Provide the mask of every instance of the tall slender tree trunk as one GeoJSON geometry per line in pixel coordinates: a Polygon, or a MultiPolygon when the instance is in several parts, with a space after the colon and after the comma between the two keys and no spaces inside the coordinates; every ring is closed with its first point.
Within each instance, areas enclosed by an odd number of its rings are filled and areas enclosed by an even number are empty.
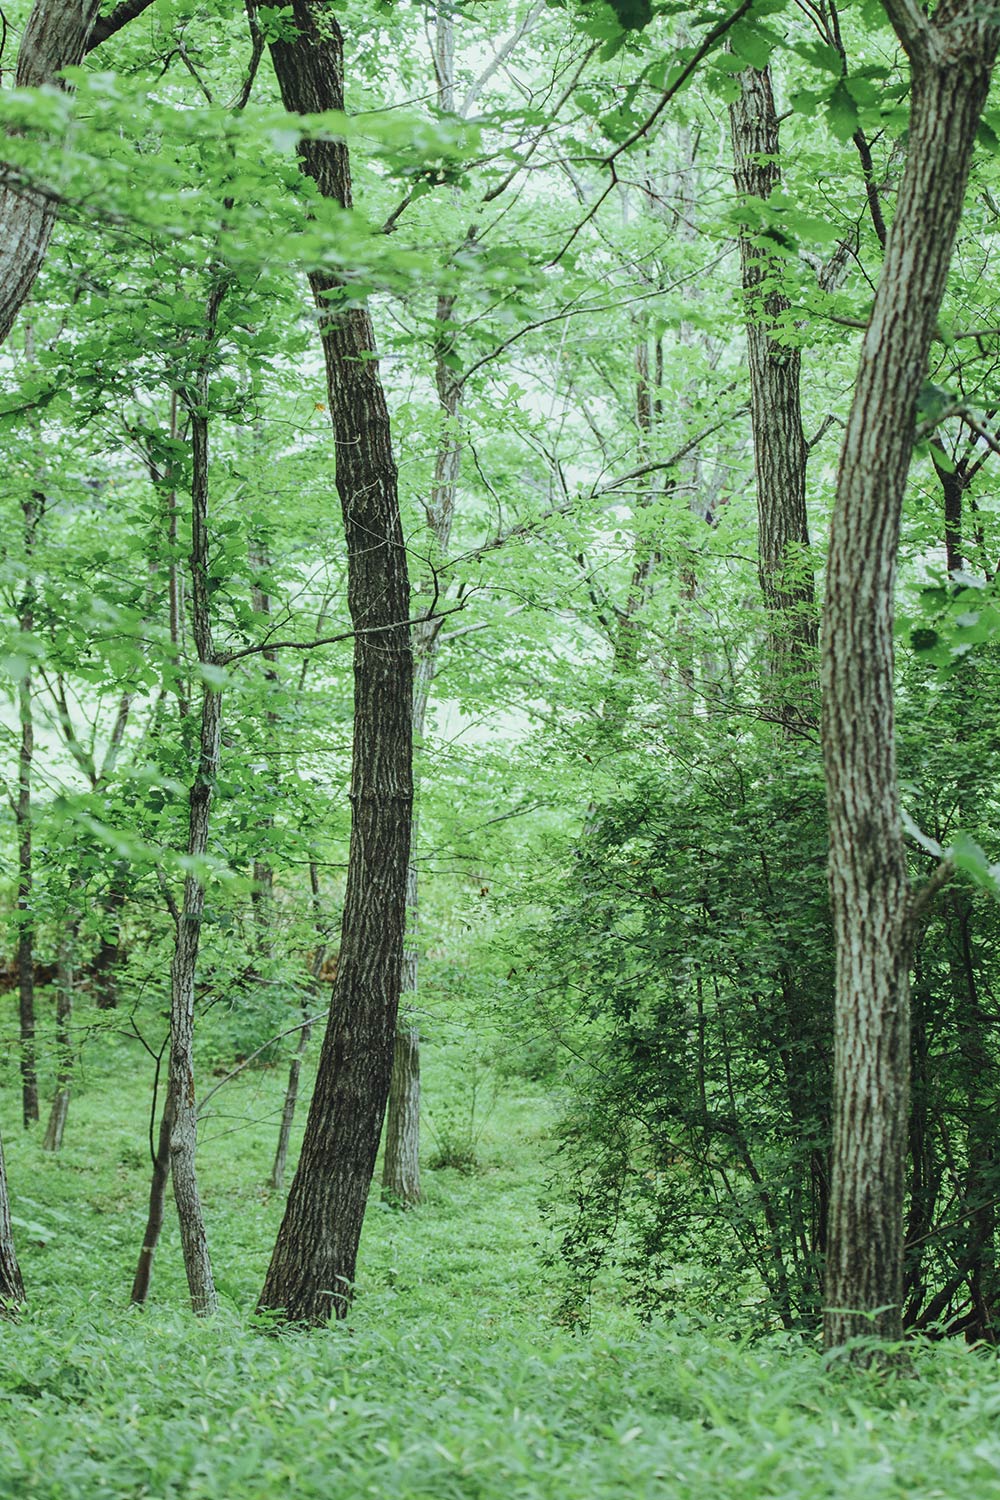
{"type": "Polygon", "coordinates": [[[154,1258],[164,1220],[166,1194],[171,1167],[170,1145],[173,1122],[171,1101],[168,1094],[161,1117],[156,1148],[152,1158],[152,1169],[146,1225],[135,1272],[130,1298],[132,1305],[144,1305],[148,1297],[154,1258]]]}
{"type": "MultiPolygon", "coordinates": [[[[421,1088],[419,1027],[414,1009],[419,988],[419,871],[416,856],[419,816],[413,815],[407,877],[407,907],[401,990],[408,1006],[397,1030],[385,1137],[382,1186],[387,1199],[410,1207],[420,1202],[419,1133],[421,1088]]],[[[425,507],[433,562],[438,566],[447,556],[455,515],[461,460],[460,420],[463,395],[462,379],[452,367],[454,336],[451,328],[455,299],[442,294],[436,304],[435,379],[441,421],[430,501],[425,507]]],[[[413,626],[413,741],[418,757],[424,734],[430,695],[438,666],[440,623],[431,621],[413,626]]],[[[437,65],[443,107],[454,98],[453,74],[440,71],[448,63],[453,71],[453,44],[447,40],[437,48],[437,65]]],[[[439,17],[438,32],[450,32],[451,16],[444,25],[439,17]]]]}
{"type": "MultiPolygon", "coordinates": [[[[216,1311],[218,1306],[196,1173],[197,1111],[193,1064],[195,980],[205,899],[204,880],[195,867],[186,875],[171,969],[171,1019],[168,1100],[171,1120],[170,1143],[171,1177],[178,1214],[184,1260],[193,1311],[206,1316],[216,1311]]],[[[207,372],[203,372],[197,403],[191,410],[192,467],[192,538],[191,571],[192,625],[200,664],[215,665],[211,625],[208,570],[208,465],[207,372]]],[[[198,767],[189,791],[188,855],[196,860],[204,857],[208,847],[212,796],[219,769],[221,737],[222,696],[219,690],[205,681],[202,688],[202,700],[198,767]]],[[[210,296],[208,323],[211,340],[223,291],[221,282],[210,296]]]]}
{"type": "Polygon", "coordinates": [[[894,739],[893,631],[895,574],[901,506],[914,440],[915,413],[960,218],[976,132],[999,39],[996,19],[969,0],[945,0],[931,22],[911,0],[887,0],[886,9],[912,65],[912,102],[907,161],[870,322],[863,341],[855,392],[843,446],[829,557],[823,640],[823,739],[831,838],[830,876],[837,959],[832,1197],[828,1238],[825,1337],[829,1348],[860,1334],[896,1339],[901,1331],[903,1212],[909,1076],[909,971],[912,943],[912,903],[899,818],[894,739]]]}
{"type": "Polygon", "coordinates": [[[299,1032],[295,1053],[291,1059],[275,1155],[269,1182],[272,1189],[279,1191],[283,1188],[291,1131],[297,1104],[302,1067],[311,1037],[312,1026],[306,1020],[319,994],[321,975],[326,954],[326,948],[321,908],[318,869],[315,861],[310,861],[309,869],[311,893],[315,918],[318,943],[313,959],[311,981],[302,1003],[304,1023],[299,1032]]]}
{"type": "MultiPolygon", "coordinates": [[[[26,1128],[39,1119],[39,1099],[37,1082],[34,943],[35,939],[32,807],[32,772],[34,752],[34,698],[32,673],[26,670],[20,681],[18,694],[20,729],[18,765],[18,792],[15,807],[18,847],[18,875],[17,892],[18,934],[17,953],[19,996],[20,1055],[23,1124],[26,1128]]],[[[34,629],[35,589],[31,573],[36,530],[43,501],[41,493],[33,492],[22,504],[27,579],[19,610],[19,629],[28,636],[34,629]]]]}
{"type": "Polygon", "coordinates": [[[61,1149],[68,1112],[73,1071],[73,1051],[70,1027],[72,1015],[78,929],[78,918],[74,916],[66,923],[60,942],[57,969],[56,1022],[57,1075],[55,1092],[43,1142],[43,1148],[49,1151],[57,1151],[61,1149]]]}
{"type": "MultiPolygon", "coordinates": [[[[420,1031],[415,1009],[419,988],[419,870],[417,862],[418,812],[413,813],[407,876],[407,903],[401,986],[404,1008],[396,1033],[384,1142],[382,1189],[387,1201],[414,1207],[421,1198],[419,1155],[421,1087],[420,1031]]],[[[463,380],[453,367],[455,339],[452,324],[456,298],[441,293],[435,308],[434,374],[441,422],[430,502],[425,508],[434,564],[438,566],[447,555],[454,518],[461,461],[460,418],[464,389],[463,380]]],[[[439,622],[413,626],[414,685],[413,690],[413,743],[419,758],[439,650],[439,622]]],[[[435,6],[433,60],[440,110],[453,114],[456,108],[454,37],[454,12],[450,5],[435,6]]],[[[475,228],[469,230],[469,243],[475,238],[475,228]]]]}
{"type": "Polygon", "coordinates": [[[97,1008],[104,1010],[115,1009],[118,1003],[118,974],[121,961],[121,913],[125,903],[128,866],[126,861],[115,861],[108,887],[101,901],[103,914],[102,929],[93,966],[94,997],[97,1008]]]}
{"type": "MultiPolygon", "coordinates": [[[[815,723],[817,621],[806,508],[806,469],[808,453],[802,425],[800,390],[801,357],[789,324],[790,302],[781,288],[781,263],[761,245],[760,236],[745,228],[739,238],[745,313],[758,519],[758,571],[769,624],[770,711],[790,729],[807,713],[808,722],[815,723]]],[[[769,70],[749,69],[739,74],[740,95],[729,107],[735,184],[741,203],[766,202],[780,185],[779,129],[769,70]]]]}
{"type": "MultiPolygon", "coordinates": [[[[299,1163],[259,1303],[288,1320],[319,1324],[346,1311],[352,1295],[358,1246],[389,1091],[401,978],[412,801],[412,663],[408,623],[409,585],[388,413],[369,315],[334,276],[316,272],[309,278],[318,313],[336,447],[336,481],[342,507],[348,555],[348,602],[354,629],[354,742],[351,791],[352,827],[337,978],[299,1163]]],[[[296,36],[271,43],[271,53],[284,104],[293,113],[343,109],[343,39],[334,13],[318,0],[293,0],[291,16],[296,36]]],[[[303,167],[325,196],[347,207],[351,204],[350,158],[342,141],[305,141],[302,146],[303,167]]]]}
{"type": "MultiPolygon", "coordinates": [[[[256,944],[258,952],[265,958],[272,956],[274,939],[274,873],[269,857],[259,853],[253,860],[251,899],[256,931],[256,944]]],[[[251,539],[248,561],[252,572],[259,573],[270,566],[267,544],[259,536],[251,539]]],[[[271,612],[271,597],[254,581],[251,590],[251,600],[254,611],[269,619],[271,612]]],[[[262,653],[264,666],[263,676],[269,690],[276,684],[275,652],[265,649],[262,653]]],[[[268,743],[272,743],[277,717],[272,708],[268,708],[264,715],[265,729],[268,743]]],[[[261,831],[266,837],[274,827],[274,816],[268,809],[261,821],[261,831]]],[[[265,775],[274,775],[265,755],[265,775]]]]}
{"type": "MultiPolygon", "coordinates": [[[[750,386],[750,407],[758,523],[758,572],[767,621],[766,678],[762,695],[762,711],[780,725],[782,758],[777,775],[795,753],[792,736],[801,729],[815,735],[818,712],[818,625],[806,506],[807,447],[801,417],[801,357],[788,323],[791,305],[781,286],[782,265],[746,226],[739,237],[750,386]]],[[[816,1098],[816,1080],[827,1073],[823,1040],[827,1027],[826,999],[801,993],[793,963],[785,966],[782,978],[782,1057],[790,1119],[797,1132],[814,1137],[817,1116],[827,1132],[830,1109],[816,1098]]],[[[779,125],[769,69],[747,69],[738,75],[740,95],[729,107],[735,184],[741,205],[749,209],[768,200],[781,184],[779,125]]],[[[828,1147],[817,1145],[802,1166],[801,1194],[808,1199],[808,1212],[801,1213],[804,1258],[814,1264],[825,1248],[830,1172],[828,1147]]],[[[821,1299],[817,1275],[815,1313],[818,1318],[821,1299]]]]}

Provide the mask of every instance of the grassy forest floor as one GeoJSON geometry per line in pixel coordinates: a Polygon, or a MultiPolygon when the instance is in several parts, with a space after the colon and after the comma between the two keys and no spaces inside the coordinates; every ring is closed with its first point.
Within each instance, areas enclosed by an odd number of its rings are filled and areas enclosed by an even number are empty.
{"type": "MultiPolygon", "coordinates": [[[[956,1343],[918,1348],[909,1377],[825,1369],[815,1349],[785,1338],[746,1346],[684,1320],[643,1326],[617,1308],[611,1285],[595,1298],[589,1334],[575,1333],[554,1322],[555,1286],[539,1262],[539,1199],[550,1172],[553,1105],[536,1085],[506,1082],[483,1126],[478,1172],[427,1171],[425,1205],[406,1214],[372,1203],[362,1249],[359,1296],[348,1323],[320,1334],[264,1337],[250,1321],[282,1206],[265,1188],[284,1080],[284,1068],[247,1073],[218,1093],[203,1130],[202,1183],[224,1313],[207,1325],[188,1315],[176,1230],[170,1221],[155,1266],[151,1303],[142,1313],[124,1306],[143,1224],[148,1178],[144,1081],[135,1044],[111,1040],[89,1050],[59,1157],[42,1154],[40,1130],[25,1138],[10,1127],[15,1079],[8,1073],[6,1132],[17,1237],[31,1304],[18,1324],[0,1330],[0,1495],[6,1500],[303,1500],[378,1496],[443,1500],[585,1500],[619,1496],[734,1497],[910,1497],[979,1500],[1000,1494],[1000,1372],[994,1356],[956,1343]]],[[[427,1100],[446,1099],[457,1062],[443,1047],[428,1049],[427,1100]]]]}

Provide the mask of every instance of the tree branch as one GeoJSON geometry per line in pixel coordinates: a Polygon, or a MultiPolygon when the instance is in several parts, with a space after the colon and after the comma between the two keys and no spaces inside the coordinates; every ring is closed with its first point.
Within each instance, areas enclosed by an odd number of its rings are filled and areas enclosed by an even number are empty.
{"type": "Polygon", "coordinates": [[[265,652],[291,649],[308,651],[317,647],[341,643],[355,638],[399,629],[401,623],[409,628],[419,624],[424,624],[443,619],[449,615],[464,610],[467,598],[459,604],[435,613],[430,611],[403,622],[391,622],[385,625],[368,627],[304,641],[275,641],[268,639],[261,643],[234,651],[216,655],[213,664],[219,666],[227,666],[236,661],[265,652]]]}
{"type": "Polygon", "coordinates": [[[87,53],[93,50],[118,32],[131,21],[139,16],[152,4],[154,0],[123,0],[110,13],[98,17],[86,46],[87,53]]]}

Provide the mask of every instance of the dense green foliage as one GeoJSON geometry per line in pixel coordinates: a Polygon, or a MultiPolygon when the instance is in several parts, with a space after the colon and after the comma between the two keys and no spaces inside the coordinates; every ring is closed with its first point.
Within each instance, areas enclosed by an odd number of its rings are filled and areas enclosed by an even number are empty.
{"type": "MultiPolygon", "coordinates": [[[[977,1500],[994,1485],[1000,1457],[993,1419],[1000,1394],[993,1360],[954,1342],[913,1351],[918,1380],[823,1369],[813,1347],[794,1338],[735,1343],[692,1319],[641,1326],[618,1307],[613,1281],[594,1298],[590,1336],[572,1334],[553,1320],[554,1288],[538,1262],[536,1202],[550,1163],[551,1102],[523,1083],[503,1089],[481,1143],[482,1171],[472,1178],[448,1170],[430,1174],[427,1205],[407,1215],[373,1208],[366,1229],[364,1291],[348,1324],[317,1335],[264,1338],[245,1319],[268,1253],[280,1205],[262,1189],[281,1080],[273,1072],[229,1085],[207,1130],[203,1156],[225,1304],[220,1319],[207,1325],[182,1311],[183,1281],[172,1230],[164,1245],[154,1301],[145,1313],[128,1312],[122,1298],[141,1222],[144,1188],[140,1076],[121,1040],[92,1052],[71,1138],[58,1159],[43,1160],[35,1138],[14,1138],[10,1165],[34,1310],[6,1331],[0,1349],[0,1382],[5,1414],[0,1444],[0,1488],[14,1500],[214,1500],[220,1494],[266,1500],[283,1488],[304,1496],[395,1494],[404,1497],[542,1500],[586,1493],[600,1500],[662,1490],[694,1500],[707,1490],[737,1500],[794,1493],[803,1500],[833,1500],[858,1494],[977,1500]]],[[[452,1085],[447,1052],[431,1047],[428,1086],[431,1106],[452,1085]]]]}
{"type": "Polygon", "coordinates": [[[53,89],[0,88],[6,180],[50,194],[58,223],[32,297],[0,355],[0,896],[4,926],[2,1120],[27,1306],[0,1337],[0,1492],[17,1500],[264,1500],[274,1495],[547,1496],[983,1496],[997,1488],[1000,1385],[988,1352],[1000,1314],[998,699],[997,329],[998,115],[987,112],[919,422],[900,553],[897,683],[902,810],[917,884],[949,853],[955,875],[919,914],[915,942],[905,1321],[917,1380],[824,1367],[817,1351],[829,1186],[834,967],[814,647],[776,684],[782,632],[816,620],[811,601],[777,622],[762,589],[744,325],[778,294],[777,350],[800,353],[810,542],[793,549],[788,575],[821,589],[839,436],[906,149],[909,74],[880,5],[757,5],[735,12],[647,0],[340,4],[349,64],[347,112],[303,120],[282,110],[265,45],[290,25],[288,8],[159,0],[53,89]],[[417,1010],[428,1068],[422,1116],[425,1201],[411,1213],[371,1198],[356,1303],[345,1327],[275,1338],[252,1314],[283,1207],[268,1181],[287,1070],[304,1021],[324,1022],[335,964],[350,833],[351,643],[327,389],[306,276],[337,276],[336,306],[370,306],[388,395],[427,714],[417,744],[417,1010]],[[176,1229],[169,1212],[146,1311],[127,1310],[163,1093],[177,907],[192,872],[207,891],[195,992],[199,1171],[223,1312],[207,1326],[188,1317],[176,1229]],[[727,111],[745,68],[772,66],[781,117],[781,184],[766,202],[736,199],[727,111]],[[201,661],[191,619],[196,424],[208,426],[209,609],[217,660],[201,661]],[[222,747],[206,855],[187,852],[203,689],[222,694],[222,747]],[[19,1067],[37,1061],[43,1108],[68,1083],[72,1101],[61,1151],[15,1129],[19,1067]],[[351,147],[355,207],[325,200],[295,160],[303,139],[334,136],[351,147]],[[31,940],[38,1031],[15,1033],[16,949],[31,940]],[[739,236],[768,259],[760,298],[743,298],[739,236]]]}

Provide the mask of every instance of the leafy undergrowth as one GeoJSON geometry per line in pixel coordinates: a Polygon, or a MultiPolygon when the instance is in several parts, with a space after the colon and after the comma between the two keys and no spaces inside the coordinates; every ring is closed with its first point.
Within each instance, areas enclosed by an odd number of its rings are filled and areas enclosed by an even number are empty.
{"type": "MultiPolygon", "coordinates": [[[[954,1344],[918,1348],[910,1376],[825,1370],[815,1349],[784,1339],[747,1347],[691,1324],[641,1327],[599,1298],[586,1336],[554,1324],[555,1294],[538,1262],[538,1200],[551,1107],[539,1092],[511,1085],[482,1132],[478,1174],[428,1173],[426,1205],[406,1215],[373,1204],[363,1248],[361,1291],[349,1322],[319,1334],[267,1337],[254,1329],[250,1313],[281,1208],[264,1188],[282,1082],[278,1071],[242,1079],[222,1092],[204,1129],[203,1180],[224,1311],[209,1325],[188,1315],[173,1225],[158,1256],[151,1305],[141,1314],[124,1307],[146,1194],[141,1093],[120,1053],[110,1052],[74,1101],[66,1147],[59,1159],[44,1158],[35,1139],[11,1139],[9,1153],[18,1235],[32,1303],[20,1322],[0,1336],[0,1494],[10,1500],[263,1500],[367,1496],[475,1500],[587,1500],[591,1497],[766,1497],[939,1497],[943,1500],[1000,1496],[1000,1373],[992,1356],[954,1344]]],[[[428,1093],[445,1076],[432,1055],[428,1093]]]]}

